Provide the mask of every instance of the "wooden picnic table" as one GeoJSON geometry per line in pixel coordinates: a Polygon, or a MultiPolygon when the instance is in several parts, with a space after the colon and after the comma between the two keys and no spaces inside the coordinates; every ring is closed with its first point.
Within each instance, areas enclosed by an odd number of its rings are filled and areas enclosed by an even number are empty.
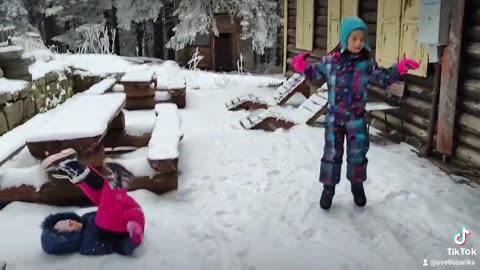
{"type": "Polygon", "coordinates": [[[102,95],[86,95],[78,94],[71,98],[61,105],[49,112],[49,118],[43,125],[27,137],[27,146],[30,152],[35,158],[42,159],[52,154],[57,153],[66,148],[72,148],[76,150],[82,158],[90,155],[96,151],[103,151],[102,140],[112,123],[116,125],[114,119],[122,117],[121,113],[125,105],[125,93],[111,93],[102,95]]]}

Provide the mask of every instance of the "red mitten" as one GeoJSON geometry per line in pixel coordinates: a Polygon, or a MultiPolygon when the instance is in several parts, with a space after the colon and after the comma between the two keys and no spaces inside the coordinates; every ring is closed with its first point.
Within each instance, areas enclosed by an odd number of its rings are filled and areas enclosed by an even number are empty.
{"type": "Polygon", "coordinates": [[[410,59],[407,59],[405,54],[404,53],[403,59],[397,65],[397,69],[399,73],[403,75],[408,73],[408,72],[410,69],[415,70],[419,68],[421,63],[410,59]]]}
{"type": "Polygon", "coordinates": [[[303,73],[308,65],[309,65],[309,62],[306,60],[310,54],[310,52],[306,52],[304,53],[299,55],[295,57],[294,58],[292,61],[292,66],[296,72],[303,73]]]}
{"type": "Polygon", "coordinates": [[[127,225],[127,230],[131,240],[132,238],[132,242],[136,244],[140,244],[141,243],[143,239],[143,235],[142,228],[140,224],[134,221],[128,221],[126,227],[127,225]]]}

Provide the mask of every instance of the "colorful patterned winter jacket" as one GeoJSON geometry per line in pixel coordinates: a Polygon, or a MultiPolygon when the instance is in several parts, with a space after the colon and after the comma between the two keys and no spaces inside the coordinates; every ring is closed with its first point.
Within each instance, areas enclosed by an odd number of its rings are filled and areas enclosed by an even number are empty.
{"type": "Polygon", "coordinates": [[[378,68],[374,59],[368,57],[367,53],[354,54],[347,51],[342,52],[334,52],[323,57],[320,62],[308,65],[305,71],[305,76],[310,80],[317,80],[326,81],[328,87],[329,113],[340,116],[363,116],[368,98],[368,85],[373,82],[385,88],[402,78],[398,72],[395,63],[391,68],[387,69],[378,68]]]}

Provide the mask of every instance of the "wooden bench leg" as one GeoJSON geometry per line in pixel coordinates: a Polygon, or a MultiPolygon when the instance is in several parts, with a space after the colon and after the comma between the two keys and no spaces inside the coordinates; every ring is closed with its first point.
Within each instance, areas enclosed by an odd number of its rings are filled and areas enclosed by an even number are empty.
{"type": "Polygon", "coordinates": [[[367,116],[368,120],[368,124],[367,129],[369,135],[370,133],[370,128],[372,119],[371,114],[371,112],[368,112],[367,116]]]}

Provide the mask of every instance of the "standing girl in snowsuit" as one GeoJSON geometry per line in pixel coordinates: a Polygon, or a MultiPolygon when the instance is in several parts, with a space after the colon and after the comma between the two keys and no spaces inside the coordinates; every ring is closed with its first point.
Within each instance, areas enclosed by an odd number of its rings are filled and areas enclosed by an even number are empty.
{"type": "Polygon", "coordinates": [[[48,216],[42,223],[41,243],[43,250],[47,253],[56,255],[77,252],[84,255],[105,255],[113,253],[124,255],[131,255],[136,248],[142,243],[145,223],[143,211],[137,202],[127,194],[127,190],[122,187],[125,181],[130,181],[134,177],[128,171],[119,164],[114,163],[107,165],[113,175],[115,181],[110,181],[99,173],[91,166],[87,166],[78,161],[76,151],[72,149],[67,149],[59,153],[50,156],[41,163],[44,168],[53,178],[67,180],[79,187],[92,202],[98,206],[98,210],[85,214],[81,217],[74,213],[59,213],[48,216]]]}
{"type": "Polygon", "coordinates": [[[350,182],[355,204],[361,207],[366,206],[366,198],[363,186],[363,182],[367,179],[367,160],[366,155],[369,148],[369,136],[367,128],[366,114],[365,110],[368,92],[368,85],[373,81],[380,84],[385,88],[396,81],[400,80],[402,75],[407,73],[409,69],[417,69],[420,64],[412,60],[404,59],[387,70],[378,68],[375,61],[369,55],[371,49],[368,37],[368,30],[366,25],[359,17],[350,17],[343,20],[341,24],[340,43],[331,53],[327,55],[318,63],[310,64],[306,59],[310,53],[302,54],[294,58],[292,65],[297,72],[304,73],[308,80],[324,79],[328,86],[328,112],[326,118],[324,153],[321,161],[320,180],[324,187],[320,201],[321,208],[330,209],[335,192],[335,186],[339,183],[343,158],[345,137],[347,141],[347,178],[350,182]]]}

